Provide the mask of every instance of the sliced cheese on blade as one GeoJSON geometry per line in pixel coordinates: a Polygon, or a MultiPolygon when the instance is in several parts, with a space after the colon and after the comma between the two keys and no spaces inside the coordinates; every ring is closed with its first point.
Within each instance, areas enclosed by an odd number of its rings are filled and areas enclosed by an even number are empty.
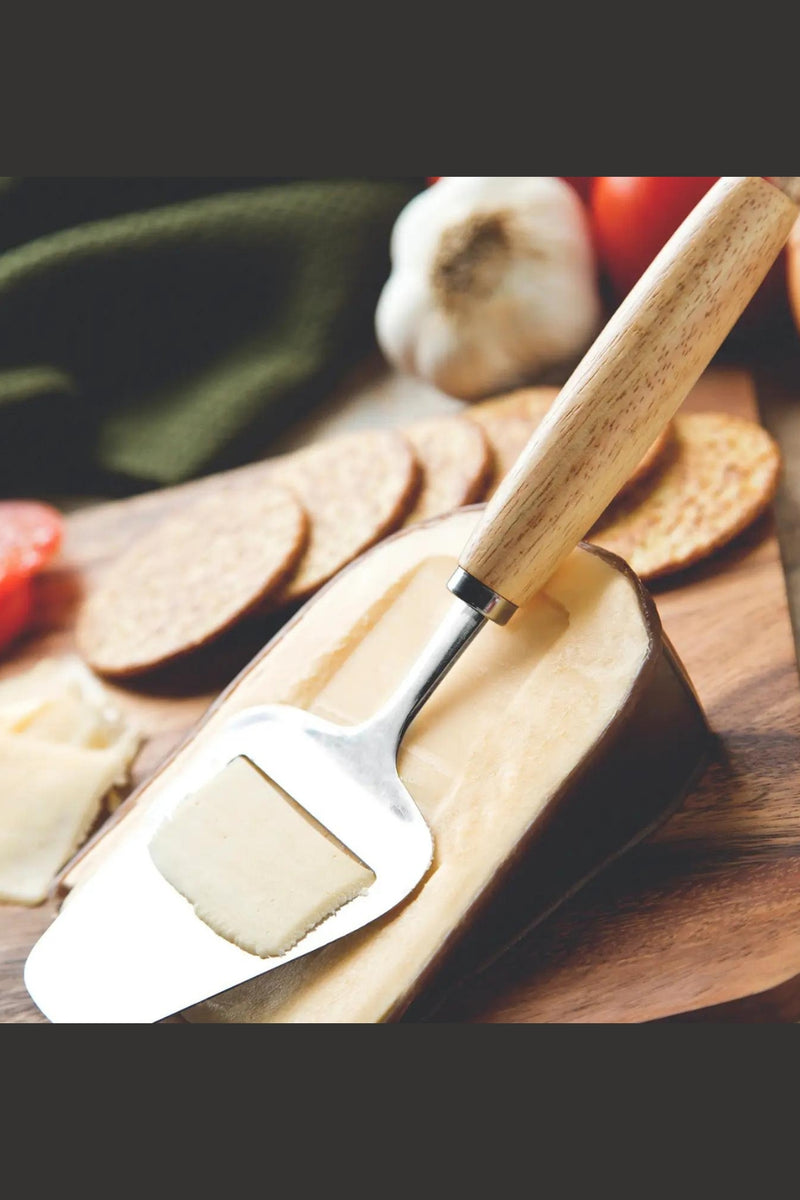
{"type": "Polygon", "coordinates": [[[261,958],[282,954],[325,918],[374,883],[375,875],[244,757],[235,758],[209,782],[179,804],[172,816],[160,826],[149,845],[151,857],[167,881],[192,903],[198,916],[219,934],[261,958]]]}

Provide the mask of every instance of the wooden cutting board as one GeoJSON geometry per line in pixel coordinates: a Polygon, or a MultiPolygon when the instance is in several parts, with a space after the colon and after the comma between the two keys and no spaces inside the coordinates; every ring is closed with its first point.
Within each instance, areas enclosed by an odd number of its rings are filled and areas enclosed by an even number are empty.
{"type": "MultiPolygon", "coordinates": [[[[711,763],[679,811],[659,832],[628,854],[488,970],[462,984],[437,1011],[432,1020],[468,1022],[637,1022],[669,1017],[765,991],[800,973],[800,690],[783,574],[772,517],[768,515],[723,553],[653,590],[667,635],[687,667],[717,738],[711,763]]],[[[71,649],[74,617],[85,583],[136,535],[175,503],[176,488],[80,511],[70,518],[61,564],[40,581],[40,628],[0,669],[0,678],[45,656],[71,649]]],[[[135,764],[135,783],[146,777],[201,716],[212,699],[258,647],[251,631],[243,631],[193,669],[137,688],[110,689],[143,729],[147,740],[135,764]]],[[[44,1022],[23,987],[22,970],[29,948],[54,916],[53,904],[34,909],[0,908],[0,1022],[44,1022]]],[[[740,369],[710,369],[685,404],[688,410],[715,409],[755,418],[757,409],[753,377],[740,369]]],[[[350,410],[350,428],[361,423],[401,424],[422,411],[425,396],[403,407],[404,386],[383,382],[350,410]]],[[[186,486],[201,492],[216,487],[213,477],[186,486]]],[[[336,431],[322,419],[313,436],[336,431]]]]}

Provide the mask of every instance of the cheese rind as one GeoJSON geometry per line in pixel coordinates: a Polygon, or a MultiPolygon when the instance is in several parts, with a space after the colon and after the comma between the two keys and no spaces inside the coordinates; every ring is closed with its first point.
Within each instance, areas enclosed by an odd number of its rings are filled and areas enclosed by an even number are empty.
{"type": "Polygon", "coordinates": [[[282,955],[315,926],[374,882],[375,876],[246,759],[239,756],[200,789],[182,801],[155,834],[149,845],[151,857],[164,877],[194,906],[196,914],[219,934],[251,953],[264,957],[282,955]]]}

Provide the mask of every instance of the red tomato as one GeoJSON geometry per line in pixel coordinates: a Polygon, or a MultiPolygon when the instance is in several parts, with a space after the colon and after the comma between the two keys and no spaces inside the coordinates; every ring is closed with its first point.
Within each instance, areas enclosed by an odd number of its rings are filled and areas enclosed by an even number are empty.
{"type": "Polygon", "coordinates": [[[7,577],[0,585],[0,651],[2,651],[22,633],[30,621],[33,607],[33,589],[31,575],[19,577],[7,577]]]}
{"type": "Polygon", "coordinates": [[[598,177],[592,190],[591,208],[598,252],[618,298],[625,296],[668,239],[713,184],[717,177],[598,177]]]}
{"type": "MultiPolygon", "coordinates": [[[[591,192],[590,209],[596,245],[601,264],[611,282],[616,300],[621,300],[630,290],[669,238],[719,177],[597,177],[591,192]]],[[[768,274],[739,323],[739,328],[753,330],[777,319],[786,309],[785,261],[782,255],[768,274]]]]}
{"type": "Polygon", "coordinates": [[[33,607],[32,577],[58,552],[63,534],[63,521],[59,512],[50,506],[36,501],[0,501],[0,652],[22,633],[30,621],[33,607]]]}
{"type": "Polygon", "coordinates": [[[38,570],[50,560],[60,547],[63,534],[63,520],[60,513],[49,505],[35,501],[19,500],[0,501],[0,581],[8,575],[28,575],[38,570]]]}
{"type": "Polygon", "coordinates": [[[595,177],[562,177],[567,182],[571,184],[580,195],[584,201],[589,202],[593,182],[595,177]]]}

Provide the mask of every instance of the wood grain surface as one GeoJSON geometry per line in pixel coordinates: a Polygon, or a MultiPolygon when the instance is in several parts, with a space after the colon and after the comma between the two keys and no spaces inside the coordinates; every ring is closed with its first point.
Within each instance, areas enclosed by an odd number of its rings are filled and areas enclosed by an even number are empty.
{"type": "MultiPolygon", "coordinates": [[[[712,762],[677,814],[659,832],[619,862],[482,975],[466,981],[441,1004],[432,1020],[466,1022],[637,1022],[658,1019],[688,1019],[685,1014],[703,1010],[736,1020],[734,1001],[777,989],[782,1006],[780,1019],[788,1019],[787,982],[800,971],[800,691],[784,581],[772,518],[768,516],[712,560],[652,589],[668,636],[690,673],[717,739],[712,762]]],[[[71,516],[61,564],[42,578],[39,593],[40,628],[0,670],[2,677],[49,654],[71,649],[75,613],[85,584],[157,516],[173,507],[184,491],[175,489],[84,510],[71,516]]],[[[183,673],[175,671],[136,687],[109,689],[142,728],[147,740],[135,765],[135,780],[145,779],[202,714],[210,701],[271,632],[264,625],[242,629],[183,673]]],[[[22,970],[28,949],[53,917],[52,904],[33,909],[0,908],[0,1022],[44,1022],[23,987],[22,970]]],[[[752,377],[741,370],[715,368],[703,376],[685,406],[754,416],[757,407],[752,377]]],[[[742,1019],[769,1019],[752,999],[742,1019]]],[[[367,408],[354,406],[347,419],[359,425],[367,408]]],[[[215,487],[212,479],[187,485],[200,490],[215,487]]],[[[403,411],[387,403],[383,416],[395,417],[403,411]]]]}

